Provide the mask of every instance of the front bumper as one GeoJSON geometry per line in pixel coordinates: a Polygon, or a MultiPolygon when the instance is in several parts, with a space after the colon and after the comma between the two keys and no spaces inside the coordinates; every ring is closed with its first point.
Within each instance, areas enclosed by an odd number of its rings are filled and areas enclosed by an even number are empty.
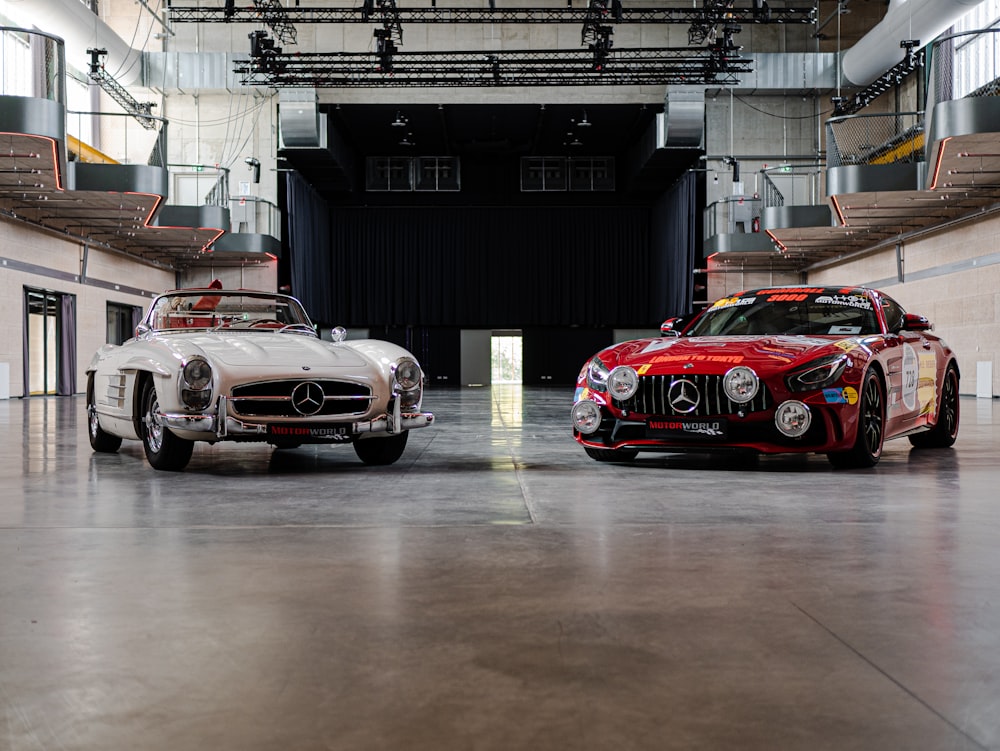
{"type": "MultiPolygon", "coordinates": [[[[228,413],[228,402],[226,397],[220,397],[217,414],[159,413],[162,424],[180,434],[188,433],[211,434],[212,438],[199,436],[203,440],[267,440],[269,425],[279,427],[309,427],[311,423],[304,421],[255,420],[235,417],[228,413]]],[[[323,421],[323,425],[331,425],[349,427],[348,438],[367,433],[399,434],[405,431],[430,426],[435,420],[432,412],[400,412],[399,399],[392,399],[389,412],[368,420],[350,422],[341,420],[323,421]]],[[[344,440],[343,435],[330,440],[344,440]]],[[[323,442],[321,438],[316,442],[323,442]]]]}

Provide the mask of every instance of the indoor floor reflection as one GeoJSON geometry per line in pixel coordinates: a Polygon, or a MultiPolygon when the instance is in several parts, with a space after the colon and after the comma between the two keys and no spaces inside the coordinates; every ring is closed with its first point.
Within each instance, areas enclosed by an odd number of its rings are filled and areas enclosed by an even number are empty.
{"type": "Polygon", "coordinates": [[[1000,402],[962,397],[962,430],[953,450],[916,451],[904,440],[892,442],[874,470],[835,471],[822,456],[765,457],[755,464],[706,455],[644,455],[632,466],[597,464],[570,438],[571,388],[500,387],[429,391],[425,405],[437,414],[435,427],[414,432],[402,460],[389,467],[364,467],[347,445],[275,451],[262,444],[198,445],[187,471],[167,474],[149,468],[136,441],[112,455],[94,455],[87,442],[83,398],[38,397],[0,402],[0,750],[272,751],[282,749],[449,751],[682,749],[885,750],[1000,749],[1000,460],[1000,402]]]}

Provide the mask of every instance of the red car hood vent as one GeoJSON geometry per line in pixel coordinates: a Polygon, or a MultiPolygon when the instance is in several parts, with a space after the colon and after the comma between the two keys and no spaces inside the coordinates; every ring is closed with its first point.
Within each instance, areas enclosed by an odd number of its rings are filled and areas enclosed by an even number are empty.
{"type": "Polygon", "coordinates": [[[783,368],[803,358],[811,358],[835,348],[835,343],[843,339],[776,335],[772,336],[733,336],[649,339],[626,342],[617,350],[618,360],[616,364],[629,365],[645,374],[651,375],[688,370],[709,373],[721,373],[736,365],[745,365],[756,369],[783,368]]]}

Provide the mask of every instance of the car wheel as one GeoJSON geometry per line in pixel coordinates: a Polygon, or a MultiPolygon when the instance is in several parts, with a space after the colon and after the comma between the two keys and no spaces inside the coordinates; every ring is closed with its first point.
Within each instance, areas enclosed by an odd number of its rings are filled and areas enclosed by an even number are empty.
{"type": "Polygon", "coordinates": [[[960,414],[959,401],[959,381],[957,369],[953,365],[948,367],[941,389],[940,402],[937,422],[934,427],[925,432],[909,436],[910,443],[915,447],[922,448],[946,448],[952,446],[957,438],[960,414]]]}
{"type": "Polygon", "coordinates": [[[638,456],[638,451],[630,449],[599,449],[585,446],[584,448],[587,455],[598,462],[625,463],[633,461],[638,456]]]}
{"type": "Polygon", "coordinates": [[[104,453],[114,453],[121,447],[122,438],[105,432],[100,426],[94,395],[94,373],[88,375],[86,408],[88,423],[88,434],[90,443],[94,451],[104,453]]]}
{"type": "Polygon", "coordinates": [[[146,380],[143,388],[141,402],[141,416],[140,433],[147,459],[153,468],[165,471],[178,471],[184,469],[190,460],[193,450],[193,441],[182,439],[173,434],[160,418],[158,399],[152,376],[146,380]]]}
{"type": "Polygon", "coordinates": [[[880,459],[883,450],[886,415],[884,391],[881,379],[875,371],[869,371],[865,377],[859,404],[857,436],[853,447],[848,451],[827,454],[830,463],[839,468],[868,468],[876,465],[880,459]]]}
{"type": "Polygon", "coordinates": [[[366,465],[391,465],[401,457],[407,442],[409,431],[387,437],[358,439],[354,441],[354,448],[357,455],[366,465]]]}

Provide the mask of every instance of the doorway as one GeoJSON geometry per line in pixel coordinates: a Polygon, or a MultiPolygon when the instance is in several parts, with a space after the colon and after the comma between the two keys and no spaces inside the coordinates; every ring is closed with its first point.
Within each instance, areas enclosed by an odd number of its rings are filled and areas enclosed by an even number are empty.
{"type": "Polygon", "coordinates": [[[25,396],[46,395],[70,395],[75,393],[76,354],[75,349],[75,296],[25,287],[25,334],[23,343],[25,396]]]}
{"type": "Polygon", "coordinates": [[[523,378],[522,333],[518,330],[507,330],[503,331],[493,331],[491,338],[491,384],[505,384],[522,385],[523,378]]]}

